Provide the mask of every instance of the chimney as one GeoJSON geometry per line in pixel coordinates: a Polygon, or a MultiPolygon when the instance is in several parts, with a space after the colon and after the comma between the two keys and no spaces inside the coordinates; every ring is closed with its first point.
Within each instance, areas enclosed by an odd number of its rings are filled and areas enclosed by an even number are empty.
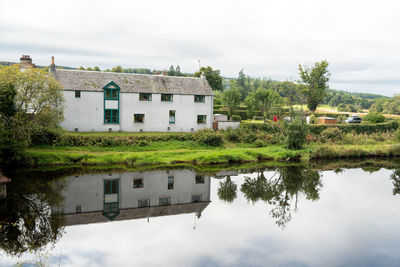
{"type": "Polygon", "coordinates": [[[54,63],[54,56],[51,57],[51,61],[50,70],[49,68],[50,72],[55,72],[56,71],[56,67],[54,63]]]}
{"type": "Polygon", "coordinates": [[[32,60],[29,55],[22,55],[20,59],[21,68],[23,68],[24,69],[33,67],[32,60]]]}

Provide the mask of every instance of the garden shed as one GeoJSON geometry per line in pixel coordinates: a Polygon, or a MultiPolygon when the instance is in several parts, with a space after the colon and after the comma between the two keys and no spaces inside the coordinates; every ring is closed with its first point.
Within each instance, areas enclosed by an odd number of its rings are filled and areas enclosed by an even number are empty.
{"type": "Polygon", "coordinates": [[[337,118],[329,117],[318,117],[318,124],[337,124],[337,118]]]}

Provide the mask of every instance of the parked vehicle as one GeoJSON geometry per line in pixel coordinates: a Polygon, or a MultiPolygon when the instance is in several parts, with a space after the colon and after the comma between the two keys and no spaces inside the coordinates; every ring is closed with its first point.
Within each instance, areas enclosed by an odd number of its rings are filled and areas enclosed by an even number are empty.
{"type": "Polygon", "coordinates": [[[346,123],[361,123],[362,119],[362,118],[358,116],[360,115],[351,115],[346,121],[346,123]]]}

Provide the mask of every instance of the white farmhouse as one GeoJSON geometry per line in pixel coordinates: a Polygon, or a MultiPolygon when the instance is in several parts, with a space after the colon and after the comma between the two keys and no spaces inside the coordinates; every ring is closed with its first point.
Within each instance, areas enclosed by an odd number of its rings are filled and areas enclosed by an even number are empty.
{"type": "Polygon", "coordinates": [[[185,132],[196,131],[203,128],[212,128],[213,112],[213,92],[206,79],[200,78],[118,73],[90,71],[82,71],[55,69],[54,62],[51,66],[50,71],[63,87],[63,92],[65,100],[64,121],[61,126],[70,131],[113,131],[136,132],[144,131],[167,132],[185,132]]]}

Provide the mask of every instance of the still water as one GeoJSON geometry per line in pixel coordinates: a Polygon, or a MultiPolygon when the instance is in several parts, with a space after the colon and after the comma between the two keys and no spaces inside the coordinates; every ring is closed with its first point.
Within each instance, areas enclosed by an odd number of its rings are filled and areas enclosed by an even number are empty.
{"type": "Polygon", "coordinates": [[[400,171],[395,169],[375,168],[366,170],[359,168],[332,170],[307,169],[302,167],[282,167],[276,169],[258,168],[249,170],[202,173],[191,170],[159,170],[144,172],[124,172],[112,170],[88,173],[71,170],[9,173],[13,180],[7,187],[7,200],[0,203],[0,266],[11,266],[19,262],[30,267],[33,262],[51,266],[400,266],[400,171]]]}

